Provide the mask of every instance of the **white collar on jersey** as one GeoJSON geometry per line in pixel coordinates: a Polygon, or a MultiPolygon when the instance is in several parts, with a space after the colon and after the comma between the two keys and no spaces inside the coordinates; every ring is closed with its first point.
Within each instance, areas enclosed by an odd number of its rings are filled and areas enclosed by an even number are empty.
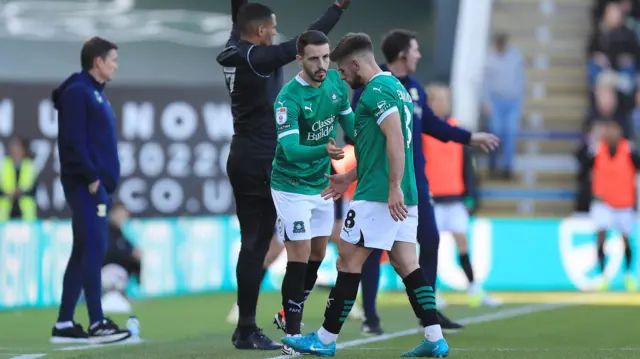
{"type": "Polygon", "coordinates": [[[307,82],[301,77],[300,73],[298,73],[295,78],[302,86],[309,86],[311,85],[307,82]]]}
{"type": "Polygon", "coordinates": [[[370,80],[376,77],[381,75],[388,76],[393,76],[391,72],[387,71],[383,71],[378,73],[372,77],[371,78],[370,80]]]}

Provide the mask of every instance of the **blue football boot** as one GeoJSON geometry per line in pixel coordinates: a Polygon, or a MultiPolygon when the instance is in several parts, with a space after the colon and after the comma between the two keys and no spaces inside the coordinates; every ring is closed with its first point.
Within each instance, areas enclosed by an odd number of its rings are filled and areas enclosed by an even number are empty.
{"type": "Polygon", "coordinates": [[[443,358],[448,356],[449,350],[449,346],[444,338],[434,342],[430,342],[425,339],[416,347],[412,350],[402,354],[401,357],[420,357],[439,358],[443,358]]]}
{"type": "Polygon", "coordinates": [[[304,336],[288,336],[282,338],[282,343],[299,353],[310,354],[321,357],[334,357],[336,350],[336,343],[334,342],[327,345],[323,344],[315,332],[314,332],[304,336]]]}

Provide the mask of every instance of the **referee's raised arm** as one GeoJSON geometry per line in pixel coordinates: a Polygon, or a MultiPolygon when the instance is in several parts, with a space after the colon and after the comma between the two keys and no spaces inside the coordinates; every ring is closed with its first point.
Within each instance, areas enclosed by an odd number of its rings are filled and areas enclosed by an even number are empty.
{"type": "MultiPolygon", "coordinates": [[[[259,290],[264,272],[263,263],[274,233],[276,214],[270,190],[271,168],[276,146],[276,131],[273,110],[273,104],[283,84],[282,67],[296,59],[296,37],[277,45],[273,44],[277,23],[276,15],[268,6],[258,3],[246,4],[246,0],[231,0],[233,27],[227,46],[217,57],[217,62],[222,65],[227,87],[231,97],[231,107],[234,124],[234,133],[227,165],[227,172],[234,192],[237,214],[240,226],[242,244],[236,269],[238,285],[238,304],[239,312],[238,325],[232,339],[235,346],[241,349],[280,349],[281,345],[268,338],[258,329],[255,320],[259,290]]],[[[327,33],[335,26],[351,0],[341,0],[336,2],[317,20],[309,28],[327,33]]]]}

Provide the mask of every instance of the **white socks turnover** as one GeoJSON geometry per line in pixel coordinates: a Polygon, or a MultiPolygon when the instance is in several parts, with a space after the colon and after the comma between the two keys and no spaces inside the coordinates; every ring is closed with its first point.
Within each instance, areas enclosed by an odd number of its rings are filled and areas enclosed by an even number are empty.
{"type": "Polygon", "coordinates": [[[327,345],[337,341],[338,335],[339,334],[334,334],[327,331],[325,328],[321,327],[318,331],[317,334],[321,342],[325,345],[327,345]]]}
{"type": "Polygon", "coordinates": [[[440,325],[431,325],[424,328],[425,332],[425,338],[430,342],[435,342],[443,338],[442,330],[440,325]]]}

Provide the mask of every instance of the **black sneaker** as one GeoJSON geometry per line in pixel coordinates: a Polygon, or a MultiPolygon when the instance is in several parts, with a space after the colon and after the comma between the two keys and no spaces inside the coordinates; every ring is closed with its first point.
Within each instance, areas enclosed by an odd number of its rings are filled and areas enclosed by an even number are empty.
{"type": "Polygon", "coordinates": [[[377,336],[382,335],[385,333],[384,332],[380,325],[379,321],[367,321],[366,318],[362,325],[362,329],[361,331],[363,335],[370,336],[377,336]]]}
{"type": "Polygon", "coordinates": [[[127,339],[132,336],[129,330],[119,328],[111,319],[105,318],[102,322],[94,326],[89,329],[89,342],[96,344],[105,344],[119,342],[127,339]]]}
{"type": "Polygon", "coordinates": [[[239,336],[239,329],[236,327],[232,335],[231,340],[232,344],[236,345],[235,344],[235,342],[238,340],[239,336]]]}
{"type": "Polygon", "coordinates": [[[89,343],[89,335],[84,330],[82,326],[74,322],[72,327],[69,327],[61,329],[57,329],[55,325],[52,329],[50,343],[55,344],[89,343]]]}
{"type": "Polygon", "coordinates": [[[440,323],[443,333],[450,334],[454,334],[460,332],[464,327],[464,326],[451,320],[439,311],[437,311],[438,319],[440,323]]]}
{"type": "Polygon", "coordinates": [[[252,349],[261,350],[278,350],[282,349],[283,345],[276,342],[272,340],[263,333],[261,329],[256,328],[256,330],[249,335],[246,340],[242,340],[239,335],[234,344],[237,349],[248,350],[252,349]]]}

